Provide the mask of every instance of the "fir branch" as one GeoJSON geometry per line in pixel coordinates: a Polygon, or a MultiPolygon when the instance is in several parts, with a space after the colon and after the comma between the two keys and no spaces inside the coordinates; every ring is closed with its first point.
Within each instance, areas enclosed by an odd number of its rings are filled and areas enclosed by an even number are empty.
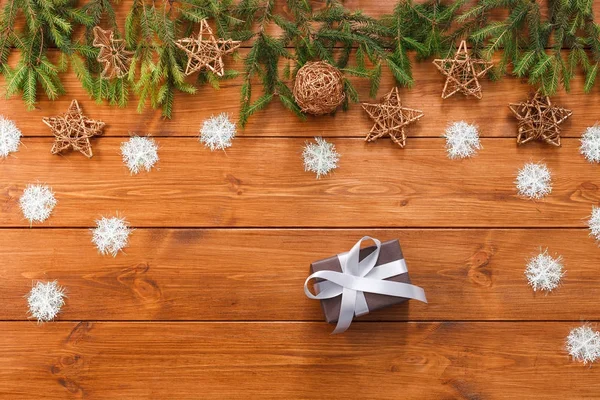
{"type": "MultiPolygon", "coordinates": [[[[287,0],[288,15],[275,14],[274,0],[259,1],[247,0],[240,3],[239,18],[258,21],[254,38],[254,43],[245,60],[245,76],[242,88],[242,101],[240,113],[240,125],[244,126],[250,114],[265,106],[264,102],[271,99],[273,95],[278,95],[283,105],[298,115],[304,117],[294,100],[291,90],[283,82],[278,69],[281,58],[295,60],[293,72],[288,63],[281,75],[286,79],[291,79],[302,65],[309,61],[324,60],[350,74],[368,79],[371,84],[371,95],[375,95],[380,83],[382,71],[381,66],[387,58],[385,42],[381,34],[386,31],[379,21],[369,17],[358,11],[348,11],[339,1],[329,0],[320,10],[314,10],[308,1],[287,0]],[[257,78],[261,80],[263,93],[257,101],[262,107],[254,107],[251,98],[253,81],[257,78]],[[283,34],[277,39],[267,34],[264,27],[273,22],[282,29],[283,34]],[[351,65],[353,55],[355,55],[355,65],[351,65]],[[293,48],[293,53],[288,51],[286,47],[293,48]],[[370,63],[368,68],[366,58],[370,63]]],[[[346,93],[344,107],[348,106],[348,99],[358,101],[358,95],[349,82],[343,86],[346,93]]]]}
{"type": "Polygon", "coordinates": [[[102,21],[106,20],[109,29],[111,29],[115,38],[121,37],[116,18],[116,14],[112,3],[117,3],[119,0],[90,0],[82,6],[82,11],[91,18],[92,23],[85,26],[86,30],[82,43],[74,43],[75,54],[71,58],[71,62],[74,70],[83,87],[88,93],[98,104],[107,101],[112,105],[117,105],[124,108],[128,103],[131,82],[124,78],[116,78],[108,80],[100,75],[104,67],[97,60],[99,49],[93,47],[93,27],[101,25],[102,21]]]}
{"type": "MultiPolygon", "coordinates": [[[[137,94],[139,111],[147,105],[161,109],[164,117],[171,117],[177,92],[194,94],[199,86],[207,84],[218,90],[221,80],[239,76],[235,71],[229,71],[221,78],[205,70],[189,80],[182,71],[187,57],[174,43],[177,39],[194,34],[200,21],[209,18],[219,37],[253,41],[244,61],[241,97],[240,124],[244,125],[252,113],[265,108],[277,95],[284,107],[303,117],[286,82],[293,78],[298,69],[308,61],[325,60],[347,73],[370,81],[370,96],[376,95],[384,68],[389,68],[398,85],[413,86],[411,59],[413,51],[419,60],[452,54],[459,39],[469,39],[475,57],[498,60],[490,78],[510,74],[526,79],[545,94],[552,95],[562,88],[568,91],[574,76],[579,72],[585,76],[584,90],[589,93],[594,87],[600,62],[600,26],[594,20],[593,0],[547,0],[548,14],[541,14],[539,2],[528,0],[478,0],[468,7],[465,0],[400,0],[391,14],[375,20],[359,11],[347,10],[340,0],[328,0],[317,8],[307,0],[287,0],[286,12],[280,14],[273,0],[186,0],[172,1],[134,0],[124,23],[124,35],[119,31],[114,5],[119,0],[87,0],[79,8],[73,0],[14,0],[6,2],[0,11],[0,72],[5,76],[7,96],[20,94],[29,109],[34,108],[41,91],[52,100],[65,93],[59,77],[69,62],[85,90],[97,101],[122,106],[126,105],[130,92],[137,94]],[[92,46],[92,28],[97,25],[108,26],[117,37],[125,36],[128,49],[134,51],[129,74],[124,78],[105,80],[100,75],[102,69],[97,60],[98,50],[92,46]],[[266,28],[275,24],[283,31],[280,36],[271,36],[266,28]],[[85,32],[81,38],[72,36],[75,30],[85,32]],[[50,55],[51,49],[58,49],[58,59],[50,55]],[[12,67],[7,64],[12,53],[19,56],[10,59],[12,67]],[[287,60],[281,73],[279,67],[281,62],[287,60]],[[25,24],[16,24],[21,17],[25,24]],[[258,84],[262,90],[252,88],[258,84]]],[[[358,101],[358,94],[349,81],[344,79],[345,109],[350,101],[358,101]]]]}
{"type": "MultiPolygon", "coordinates": [[[[231,0],[184,0],[170,4],[166,2],[161,4],[146,0],[135,0],[125,23],[125,36],[127,44],[135,51],[134,59],[138,72],[133,67],[129,77],[129,81],[135,81],[134,89],[139,98],[138,110],[142,110],[149,101],[152,108],[161,108],[163,117],[171,119],[176,91],[194,95],[197,89],[196,85],[210,83],[215,89],[219,88],[219,77],[207,72],[201,72],[194,83],[187,81],[182,68],[188,60],[185,53],[176,47],[175,42],[180,36],[196,33],[198,23],[206,18],[210,18],[216,24],[218,36],[227,38],[232,36],[229,34],[245,23],[244,19],[236,18],[231,0]]],[[[240,28],[240,36],[247,36],[247,32],[240,28]]],[[[231,79],[231,72],[224,79],[231,79]]]]}
{"type": "Polygon", "coordinates": [[[548,17],[542,17],[539,4],[528,0],[479,0],[477,4],[462,14],[457,20],[466,23],[476,20],[486,22],[483,26],[470,32],[470,39],[475,43],[485,43],[484,56],[489,59],[496,53],[501,52],[501,57],[496,70],[501,75],[507,74],[509,65],[513,66],[512,74],[521,77],[527,77],[530,84],[536,86],[546,95],[553,95],[562,87],[569,91],[571,80],[578,68],[586,74],[585,91],[591,90],[596,77],[594,67],[600,60],[600,30],[594,20],[592,7],[593,2],[589,0],[574,1],[548,0],[548,17]],[[509,15],[503,20],[487,22],[493,10],[507,10],[509,15]],[[585,49],[590,51],[592,58],[591,63],[585,49]]]}
{"type": "MultiPolygon", "coordinates": [[[[291,54],[286,50],[283,42],[267,34],[266,28],[274,19],[275,0],[266,0],[261,2],[257,0],[242,0],[236,10],[237,18],[248,21],[242,29],[256,29],[252,36],[254,42],[244,61],[244,75],[241,93],[241,101],[239,121],[240,126],[244,127],[248,119],[253,113],[266,107],[272,99],[281,83],[279,75],[279,64],[280,58],[292,58],[291,54]],[[256,78],[260,79],[263,89],[263,94],[252,103],[252,87],[256,78]],[[252,25],[252,21],[258,21],[257,27],[252,25]]],[[[283,101],[285,106],[285,98],[283,101]]]]}
{"type": "Polygon", "coordinates": [[[73,26],[79,24],[84,25],[91,24],[92,20],[83,10],[73,7],[70,1],[36,0],[14,0],[6,2],[0,16],[0,70],[4,75],[7,82],[7,97],[13,96],[20,91],[28,109],[34,108],[38,98],[38,87],[42,89],[50,100],[56,99],[64,90],[58,75],[62,69],[52,63],[48,56],[48,50],[54,47],[58,48],[63,54],[73,54],[74,48],[71,38],[73,26]],[[15,68],[9,67],[7,63],[9,54],[14,51],[19,52],[19,57],[15,68]],[[19,14],[24,17],[25,25],[17,30],[15,22],[19,14]]]}

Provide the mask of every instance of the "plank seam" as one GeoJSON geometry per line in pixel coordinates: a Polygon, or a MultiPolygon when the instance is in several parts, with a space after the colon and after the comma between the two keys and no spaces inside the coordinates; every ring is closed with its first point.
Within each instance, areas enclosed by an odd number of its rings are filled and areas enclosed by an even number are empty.
{"type": "MultiPolygon", "coordinates": [[[[236,136],[235,140],[246,139],[311,139],[315,137],[315,135],[300,136],[301,135],[293,136],[258,135],[250,134],[248,135],[236,136]]],[[[150,134],[150,138],[163,138],[172,139],[183,138],[181,139],[197,138],[199,135],[158,135],[150,134]]],[[[318,135],[318,136],[330,139],[334,139],[357,140],[364,141],[364,137],[360,136],[337,136],[339,135],[329,136],[326,134],[318,135]]],[[[480,135],[479,138],[483,139],[504,140],[515,140],[516,136],[484,136],[480,135]]],[[[437,139],[446,140],[442,135],[431,136],[409,136],[409,140],[430,139],[437,139]]],[[[127,139],[131,138],[131,135],[109,135],[94,140],[111,139],[127,139]]],[[[31,136],[23,135],[22,138],[33,139],[54,139],[54,137],[49,135],[37,135],[31,136]]],[[[561,135],[561,140],[580,140],[580,136],[567,136],[561,135]]]]}
{"type": "MultiPolygon", "coordinates": [[[[296,323],[307,324],[327,324],[322,320],[98,320],[75,319],[71,320],[53,320],[51,324],[64,323],[79,323],[83,322],[96,323],[112,323],[116,324],[123,323],[158,323],[181,324],[191,323],[198,324],[260,324],[281,323],[292,324],[296,323]]],[[[558,322],[563,323],[582,323],[582,319],[559,319],[529,320],[525,319],[507,320],[442,320],[433,319],[429,320],[405,320],[399,321],[391,320],[353,321],[351,325],[360,324],[393,323],[402,323],[406,324],[411,323],[459,323],[464,324],[475,323],[479,324],[494,323],[554,323],[558,322]]],[[[0,323],[18,323],[29,322],[35,325],[38,325],[36,321],[24,319],[25,320],[0,320],[0,323]]],[[[583,321],[591,323],[599,323],[600,319],[584,319],[583,321]]]]}
{"type": "MultiPolygon", "coordinates": [[[[325,226],[223,226],[150,226],[136,226],[132,225],[131,228],[135,229],[154,230],[257,230],[327,230],[336,231],[359,230],[579,230],[586,231],[590,229],[585,226],[511,226],[507,227],[503,226],[412,226],[408,227],[396,226],[351,226],[347,227],[325,226]]],[[[91,225],[89,226],[56,226],[52,227],[48,226],[0,226],[0,231],[7,230],[60,230],[75,229],[88,230],[97,226],[91,225]]]]}

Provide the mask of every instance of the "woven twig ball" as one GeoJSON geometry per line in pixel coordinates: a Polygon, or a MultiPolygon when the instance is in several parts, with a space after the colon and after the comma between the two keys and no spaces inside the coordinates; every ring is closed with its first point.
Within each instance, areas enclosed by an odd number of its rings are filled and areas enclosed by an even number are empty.
{"type": "Polygon", "coordinates": [[[340,71],[328,63],[323,61],[317,62],[308,62],[298,70],[295,81],[293,92],[296,101],[303,112],[315,115],[320,115],[332,113],[344,101],[345,95],[343,89],[343,77],[340,71]]]}

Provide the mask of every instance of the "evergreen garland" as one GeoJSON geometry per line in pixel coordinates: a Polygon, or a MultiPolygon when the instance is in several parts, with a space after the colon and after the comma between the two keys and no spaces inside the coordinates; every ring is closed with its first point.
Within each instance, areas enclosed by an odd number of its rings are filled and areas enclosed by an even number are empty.
{"type": "MultiPolygon", "coordinates": [[[[375,95],[379,86],[382,61],[388,57],[381,34],[382,28],[379,22],[357,11],[353,12],[346,10],[338,0],[328,0],[322,10],[314,10],[307,1],[295,0],[287,0],[289,16],[275,13],[275,0],[267,0],[263,2],[248,0],[240,2],[240,13],[242,18],[248,21],[258,21],[258,28],[254,36],[254,42],[245,61],[245,76],[241,94],[240,123],[243,127],[250,116],[267,105],[276,95],[284,106],[303,119],[304,115],[294,100],[292,92],[285,82],[290,80],[302,65],[308,61],[325,60],[348,74],[369,79],[371,83],[371,94],[375,95]],[[256,75],[261,81],[264,93],[252,102],[252,80],[256,75]],[[284,32],[276,38],[266,33],[266,27],[272,23],[284,32]],[[288,60],[280,76],[279,67],[280,59],[288,60]],[[349,60],[354,48],[355,65],[349,66],[349,60]],[[366,58],[373,64],[371,68],[366,67],[366,58]]],[[[349,100],[358,102],[358,94],[349,80],[345,77],[344,84],[345,100],[342,109],[347,109],[349,100]]]]}
{"type": "Polygon", "coordinates": [[[76,24],[87,26],[92,23],[92,18],[79,9],[75,8],[71,0],[13,0],[6,3],[0,16],[0,63],[1,71],[6,80],[6,92],[8,97],[20,92],[29,110],[33,109],[37,99],[38,87],[42,87],[49,100],[55,100],[60,95],[65,93],[59,78],[59,72],[66,70],[67,58],[78,50],[78,46],[72,42],[71,37],[76,24]],[[48,49],[53,47],[57,48],[62,52],[58,62],[53,62],[48,56],[48,49]],[[16,65],[13,69],[7,63],[9,54],[16,49],[20,56],[16,65]],[[17,16],[23,16],[24,26],[17,30],[17,16]]]}
{"type": "MultiPolygon", "coordinates": [[[[139,98],[138,111],[148,105],[161,109],[164,117],[171,117],[176,91],[192,94],[206,83],[218,90],[220,80],[238,76],[239,72],[228,70],[222,78],[206,70],[193,79],[184,76],[185,54],[173,44],[177,39],[192,35],[202,19],[209,18],[219,37],[247,41],[242,76],[240,122],[243,127],[251,115],[267,106],[276,97],[287,108],[300,117],[304,116],[295,102],[289,85],[298,69],[308,61],[326,60],[347,75],[369,79],[371,97],[377,93],[383,67],[391,71],[398,85],[413,86],[410,54],[415,53],[418,60],[449,56],[460,39],[467,39],[477,57],[488,59],[500,57],[489,77],[494,78],[509,74],[527,79],[544,94],[552,95],[562,87],[568,91],[573,77],[580,72],[585,76],[585,92],[593,89],[600,62],[600,26],[594,21],[592,0],[548,0],[544,3],[528,0],[479,0],[468,6],[465,0],[428,0],[424,1],[401,0],[389,14],[377,19],[345,8],[340,0],[327,0],[317,8],[306,0],[286,0],[285,12],[272,0],[186,0],[172,1],[134,0],[120,33],[113,6],[118,0],[87,0],[80,7],[75,0],[14,0],[6,2],[0,14],[0,73],[4,74],[7,97],[20,93],[29,109],[33,109],[41,89],[51,101],[65,92],[59,77],[69,63],[85,89],[95,101],[125,106],[132,92],[139,98]],[[97,61],[98,49],[92,46],[92,28],[97,25],[108,27],[119,37],[125,37],[128,49],[134,52],[129,76],[107,80],[99,76],[102,69],[97,61]],[[58,49],[58,58],[50,55],[51,49],[58,49]],[[277,26],[282,33],[269,33],[277,26]],[[258,83],[261,93],[253,96],[258,83]]],[[[349,101],[358,101],[358,95],[350,80],[345,78],[346,109],[349,101]]]]}
{"type": "Polygon", "coordinates": [[[126,19],[125,28],[125,36],[128,46],[135,51],[131,66],[129,77],[139,98],[138,112],[144,108],[148,100],[153,108],[161,108],[164,118],[170,118],[172,114],[175,92],[179,91],[190,94],[195,94],[198,84],[208,82],[215,88],[219,87],[218,79],[229,79],[238,75],[234,72],[227,70],[222,78],[209,71],[200,73],[195,83],[187,81],[183,71],[187,56],[174,44],[178,38],[191,35],[199,22],[207,17],[216,22],[218,36],[227,37],[234,27],[242,22],[231,15],[232,0],[183,0],[175,2],[158,2],[143,0],[134,0],[133,5],[126,19]]]}
{"type": "Polygon", "coordinates": [[[540,3],[528,0],[480,0],[477,4],[458,18],[458,22],[488,20],[490,12],[500,9],[508,10],[508,17],[504,20],[492,22],[472,32],[470,38],[476,43],[485,43],[484,57],[489,58],[496,52],[503,51],[499,66],[499,74],[505,74],[509,65],[513,68],[512,73],[519,77],[529,77],[529,83],[540,88],[543,94],[554,95],[562,85],[568,92],[571,80],[579,67],[586,75],[585,91],[589,92],[593,86],[600,58],[600,27],[594,21],[592,6],[593,1],[579,0],[572,1],[552,0],[547,2],[548,14],[545,18],[541,16],[540,3]],[[585,50],[590,49],[591,59],[585,50]]]}
{"type": "MultiPolygon", "coordinates": [[[[115,12],[110,0],[90,0],[82,6],[82,11],[92,18],[92,23],[86,26],[85,33],[83,40],[84,44],[79,47],[79,51],[71,57],[72,67],[83,87],[98,104],[107,99],[111,105],[116,105],[123,107],[127,105],[129,95],[130,87],[129,81],[124,78],[117,78],[110,80],[105,79],[100,76],[102,68],[97,61],[99,49],[92,47],[93,37],[92,30],[94,26],[100,25],[103,20],[107,20],[107,24],[114,32],[116,39],[121,37],[116,19],[115,12]]],[[[113,4],[118,1],[112,1],[113,4]]]]}

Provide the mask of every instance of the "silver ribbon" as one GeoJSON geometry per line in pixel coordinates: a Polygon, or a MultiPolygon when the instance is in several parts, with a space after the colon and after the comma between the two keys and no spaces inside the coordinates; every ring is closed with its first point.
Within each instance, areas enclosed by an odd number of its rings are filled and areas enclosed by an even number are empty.
{"type": "Polygon", "coordinates": [[[342,272],[324,270],[315,272],[306,279],[304,289],[306,296],[312,299],[320,300],[333,298],[341,295],[341,302],[339,318],[333,334],[341,333],[348,329],[355,315],[359,316],[369,312],[364,293],[366,292],[418,300],[427,303],[424,291],[421,287],[405,283],[384,280],[407,272],[406,264],[404,259],[397,260],[375,267],[380,252],[381,242],[377,239],[366,236],[358,241],[349,252],[343,253],[337,255],[341,266],[342,272]],[[359,261],[359,251],[364,240],[371,240],[376,244],[376,249],[361,261],[359,261]],[[313,294],[308,287],[309,282],[314,279],[320,279],[324,281],[315,284],[315,290],[318,294],[313,294]]]}

